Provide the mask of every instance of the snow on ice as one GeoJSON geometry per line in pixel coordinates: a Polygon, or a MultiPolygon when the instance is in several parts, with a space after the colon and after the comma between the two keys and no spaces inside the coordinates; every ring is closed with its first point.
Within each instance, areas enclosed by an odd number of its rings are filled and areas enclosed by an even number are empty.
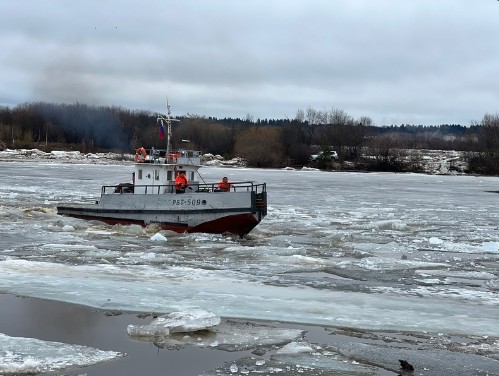
{"type": "Polygon", "coordinates": [[[50,342],[30,338],[10,337],[0,333],[0,342],[2,345],[0,348],[0,374],[30,374],[55,371],[76,366],[87,366],[125,356],[125,354],[111,351],[104,351],[84,346],[63,344],[58,342],[50,342]]]}

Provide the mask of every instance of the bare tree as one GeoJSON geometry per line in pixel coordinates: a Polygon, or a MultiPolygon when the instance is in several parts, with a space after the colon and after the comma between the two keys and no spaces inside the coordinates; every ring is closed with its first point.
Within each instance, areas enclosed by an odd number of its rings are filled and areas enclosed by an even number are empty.
{"type": "Polygon", "coordinates": [[[303,123],[305,120],[305,113],[302,109],[298,109],[294,119],[301,123],[303,123]]]}
{"type": "Polygon", "coordinates": [[[234,151],[235,155],[244,158],[250,166],[261,167],[279,167],[282,165],[284,158],[283,146],[281,142],[282,138],[281,134],[282,128],[268,126],[266,127],[253,127],[240,131],[237,136],[234,151]]]}
{"type": "Polygon", "coordinates": [[[487,114],[484,115],[480,124],[480,131],[478,137],[478,153],[469,153],[468,158],[468,163],[470,171],[480,173],[491,175],[495,175],[499,174],[499,113],[487,114]]]}

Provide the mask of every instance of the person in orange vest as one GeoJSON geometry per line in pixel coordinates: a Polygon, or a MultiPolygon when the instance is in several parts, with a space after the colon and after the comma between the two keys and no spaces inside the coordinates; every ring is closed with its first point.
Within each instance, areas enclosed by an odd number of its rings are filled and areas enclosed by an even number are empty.
{"type": "Polygon", "coordinates": [[[221,181],[220,181],[218,185],[218,189],[219,189],[225,192],[229,192],[230,190],[230,189],[233,185],[229,182],[227,177],[223,177],[221,181]]]}
{"type": "Polygon", "coordinates": [[[175,180],[175,185],[176,193],[183,193],[185,192],[185,188],[188,187],[188,182],[184,171],[180,171],[177,175],[176,179],[175,180]]]}

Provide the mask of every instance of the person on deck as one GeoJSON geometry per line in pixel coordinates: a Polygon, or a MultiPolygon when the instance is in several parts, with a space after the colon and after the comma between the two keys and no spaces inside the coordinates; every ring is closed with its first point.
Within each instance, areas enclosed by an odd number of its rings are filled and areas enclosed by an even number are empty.
{"type": "Polygon", "coordinates": [[[176,193],[183,193],[185,192],[185,188],[188,187],[188,183],[187,179],[185,175],[185,172],[181,171],[180,171],[177,176],[175,180],[175,185],[176,193]]]}
{"type": "Polygon", "coordinates": [[[218,185],[218,189],[219,189],[225,192],[229,192],[231,187],[234,186],[229,182],[227,177],[223,177],[219,184],[218,185]]]}

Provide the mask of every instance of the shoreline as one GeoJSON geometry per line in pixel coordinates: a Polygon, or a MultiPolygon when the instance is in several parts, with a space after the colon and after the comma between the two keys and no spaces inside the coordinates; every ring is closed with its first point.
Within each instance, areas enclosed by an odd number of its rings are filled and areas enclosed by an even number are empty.
{"type": "MultiPolygon", "coordinates": [[[[132,154],[124,154],[110,152],[88,153],[82,153],[78,151],[62,151],[44,152],[39,149],[8,149],[0,152],[0,161],[5,162],[34,162],[57,163],[80,164],[129,165],[134,164],[134,159],[132,154]]],[[[416,173],[434,175],[483,176],[473,173],[466,172],[467,166],[465,159],[465,152],[453,150],[407,149],[407,154],[413,158],[417,158],[420,160],[421,168],[413,171],[386,171],[394,173],[416,173]]],[[[205,167],[244,168],[248,166],[238,157],[226,161],[219,156],[214,156],[206,153],[207,157],[203,164],[205,167]]],[[[350,168],[351,162],[343,162],[342,168],[333,168],[320,170],[314,165],[304,165],[300,168],[296,167],[282,167],[275,169],[312,170],[338,172],[383,172],[385,171],[375,169],[369,170],[350,168]]]]}
{"type": "Polygon", "coordinates": [[[272,372],[284,376],[300,374],[305,375],[320,375],[348,373],[342,366],[364,368],[363,375],[389,376],[409,374],[400,368],[399,359],[406,359],[415,366],[415,375],[451,375],[468,376],[476,374],[499,375],[498,338],[462,338],[449,335],[425,333],[394,333],[367,331],[357,331],[348,329],[298,324],[238,319],[222,319],[222,325],[229,322],[237,336],[240,328],[254,327],[299,330],[303,332],[303,338],[292,341],[292,348],[309,347],[311,352],[276,355],[284,345],[252,346],[227,350],[215,347],[210,344],[211,331],[199,332],[191,343],[184,342],[184,334],[179,333],[170,337],[178,336],[181,341],[162,344],[133,338],[127,335],[127,325],[132,324],[149,324],[153,318],[151,313],[134,313],[107,311],[70,303],[0,293],[0,332],[11,337],[21,337],[53,342],[91,347],[96,349],[124,353],[123,357],[85,367],[72,367],[45,373],[47,375],[88,375],[97,376],[118,375],[165,374],[178,376],[249,374],[269,374],[268,370],[279,369],[284,371],[272,372]],[[474,342],[468,344],[470,348],[457,348],[464,340],[474,342]],[[241,372],[232,372],[235,364],[239,366],[241,372]],[[254,370],[260,361],[263,365],[260,370],[254,370]],[[302,363],[307,361],[309,355],[309,366],[302,363]],[[300,354],[306,357],[292,358],[300,354]],[[197,347],[196,342],[205,344],[197,347]],[[449,346],[449,341],[456,341],[449,346]],[[373,373],[365,373],[367,369],[373,373]]]}
{"type": "Polygon", "coordinates": [[[89,307],[68,303],[0,293],[0,332],[11,337],[20,337],[92,347],[100,350],[122,352],[126,356],[86,367],[79,367],[46,373],[47,375],[82,374],[97,376],[116,375],[164,374],[166,369],[170,375],[181,376],[189,376],[201,374],[206,371],[217,368],[225,362],[236,360],[243,356],[240,352],[229,353],[221,350],[186,347],[171,351],[157,347],[151,342],[134,340],[127,335],[127,324],[144,324],[150,322],[151,316],[131,313],[119,313],[102,311],[89,307]]]}

